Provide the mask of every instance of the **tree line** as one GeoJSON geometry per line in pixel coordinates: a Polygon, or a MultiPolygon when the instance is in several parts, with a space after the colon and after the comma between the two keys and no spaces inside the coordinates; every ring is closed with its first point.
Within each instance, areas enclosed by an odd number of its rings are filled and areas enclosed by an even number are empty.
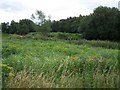
{"type": "Polygon", "coordinates": [[[26,34],[30,32],[35,32],[37,28],[37,27],[34,22],[28,19],[23,19],[18,22],[16,22],[12,20],[10,24],[8,23],[2,23],[2,32],[10,34],[22,34],[20,35],[26,34]]]}
{"type": "Polygon", "coordinates": [[[9,22],[5,23],[6,22],[3,23],[2,24],[2,32],[10,34],[17,34],[24,35],[29,33],[30,32],[39,32],[39,31],[43,33],[44,34],[49,33],[47,32],[51,31],[51,22],[50,18],[46,19],[46,17],[42,11],[36,10],[36,13],[31,15],[31,19],[33,20],[27,19],[23,19],[18,21],[20,22],[16,22],[13,20],[12,19],[11,23],[7,23],[9,22]]]}
{"type": "Polygon", "coordinates": [[[94,10],[92,14],[85,16],[80,15],[79,17],[75,17],[71,18],[70,16],[70,18],[59,20],[61,21],[56,21],[52,22],[52,31],[56,32],[60,31],[58,32],[64,32],[77,33],[81,33],[83,37],[84,38],[90,40],[94,40],[92,39],[99,40],[113,40],[118,41],[120,37],[119,38],[120,34],[120,12],[117,8],[113,7],[114,8],[100,6],[98,7],[94,10]]]}
{"type": "Polygon", "coordinates": [[[39,31],[45,33],[52,31],[50,32],[61,32],[74,33],[78,33],[82,34],[83,38],[90,40],[94,40],[92,39],[99,40],[112,40],[117,41],[119,40],[120,28],[120,12],[117,8],[113,7],[114,8],[100,6],[95,9],[94,10],[92,14],[84,16],[80,15],[78,16],[80,17],[70,17],[66,19],[62,19],[58,21],[53,21],[51,22],[50,18],[48,19],[46,19],[46,17],[42,11],[38,11],[38,9],[35,14],[32,14],[32,20],[27,19],[23,19],[18,22],[13,21],[12,20],[10,24],[8,23],[2,23],[2,32],[13,34],[13,33],[20,34],[26,34],[30,32],[34,32],[39,31]]]}

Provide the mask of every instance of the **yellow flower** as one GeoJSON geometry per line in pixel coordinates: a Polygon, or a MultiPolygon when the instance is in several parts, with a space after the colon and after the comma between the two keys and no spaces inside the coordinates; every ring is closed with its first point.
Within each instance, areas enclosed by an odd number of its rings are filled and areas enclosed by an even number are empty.
{"type": "Polygon", "coordinates": [[[6,67],[9,69],[14,69],[12,67],[8,66],[6,67]]]}
{"type": "Polygon", "coordinates": [[[12,73],[9,73],[9,77],[8,75],[9,78],[16,76],[12,73]]]}
{"type": "Polygon", "coordinates": [[[0,64],[0,66],[2,66],[6,67],[8,65],[4,64],[0,64]]]}
{"type": "Polygon", "coordinates": [[[13,69],[13,68],[5,64],[0,64],[0,66],[5,67],[9,69],[13,69]]]}

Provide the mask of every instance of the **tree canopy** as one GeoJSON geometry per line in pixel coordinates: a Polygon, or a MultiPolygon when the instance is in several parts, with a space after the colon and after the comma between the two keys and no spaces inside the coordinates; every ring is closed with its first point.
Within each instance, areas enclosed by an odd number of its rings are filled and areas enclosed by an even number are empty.
{"type": "Polygon", "coordinates": [[[120,13],[120,11],[116,8],[110,8],[101,6],[95,9],[93,14],[92,14],[87,17],[83,18],[83,22],[81,24],[80,22],[80,26],[82,31],[81,33],[83,33],[84,38],[89,39],[93,39],[108,40],[118,40],[119,38],[118,39],[120,29],[117,27],[120,26],[119,22],[120,23],[119,19],[120,13]]]}
{"type": "Polygon", "coordinates": [[[11,34],[17,33],[15,34],[22,34],[20,35],[25,34],[26,34],[30,32],[35,32],[36,30],[36,26],[33,21],[32,21],[28,19],[23,19],[18,22],[16,22],[12,20],[11,23],[2,23],[2,32],[8,33],[11,34]]]}
{"type": "Polygon", "coordinates": [[[117,8],[113,7],[114,8],[100,6],[95,9],[94,10],[92,14],[85,16],[80,15],[79,17],[70,17],[66,19],[62,19],[58,21],[51,21],[49,16],[47,17],[42,11],[36,10],[35,14],[32,14],[31,17],[32,20],[27,19],[23,19],[18,22],[12,21],[10,22],[12,23],[2,23],[2,32],[8,33],[11,34],[15,34],[13,33],[20,34],[26,34],[30,32],[34,32],[38,31],[43,33],[44,34],[45,34],[51,31],[54,32],[61,32],[74,33],[78,33],[82,34],[83,38],[90,40],[94,40],[92,39],[99,40],[112,40],[117,41],[119,40],[120,28],[120,12],[117,8]]]}
{"type": "Polygon", "coordinates": [[[119,40],[120,28],[120,12],[117,8],[113,7],[114,8],[100,6],[96,8],[92,14],[85,16],[81,16],[81,15],[78,17],[71,17],[66,19],[62,19],[59,21],[54,21],[52,24],[52,31],[57,32],[62,32],[77,33],[81,33],[83,37],[84,38],[90,40],[94,40],[92,39],[99,40],[97,39],[102,40],[119,40]]]}

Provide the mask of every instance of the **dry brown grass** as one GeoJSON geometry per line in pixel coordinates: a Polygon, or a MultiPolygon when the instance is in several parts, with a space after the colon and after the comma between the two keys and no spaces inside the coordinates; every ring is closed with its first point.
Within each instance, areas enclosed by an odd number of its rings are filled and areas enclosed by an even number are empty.
{"type": "Polygon", "coordinates": [[[46,79],[48,78],[44,79],[46,78],[41,76],[43,75],[41,74],[37,76],[37,75],[28,74],[27,72],[23,71],[22,72],[17,74],[16,77],[11,79],[8,83],[6,87],[9,88],[51,88],[56,86],[48,80],[46,79]]]}

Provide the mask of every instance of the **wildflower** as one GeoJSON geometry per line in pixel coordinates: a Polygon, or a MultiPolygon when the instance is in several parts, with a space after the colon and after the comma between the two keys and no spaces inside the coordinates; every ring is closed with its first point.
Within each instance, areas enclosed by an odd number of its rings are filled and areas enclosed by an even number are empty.
{"type": "Polygon", "coordinates": [[[2,66],[6,67],[8,65],[4,64],[0,64],[0,66],[2,66]]]}
{"type": "Polygon", "coordinates": [[[71,56],[68,56],[68,60],[70,57],[71,56]]]}
{"type": "Polygon", "coordinates": [[[12,69],[14,69],[12,67],[8,66],[6,67],[11,70],[12,69]]]}
{"type": "Polygon", "coordinates": [[[76,57],[75,56],[71,59],[74,60],[75,60],[76,57]]]}
{"type": "Polygon", "coordinates": [[[16,76],[12,73],[9,73],[8,77],[10,78],[16,76]]]}
{"type": "Polygon", "coordinates": [[[13,70],[13,68],[5,64],[0,64],[0,66],[5,67],[11,70],[12,68],[13,70]]]}

